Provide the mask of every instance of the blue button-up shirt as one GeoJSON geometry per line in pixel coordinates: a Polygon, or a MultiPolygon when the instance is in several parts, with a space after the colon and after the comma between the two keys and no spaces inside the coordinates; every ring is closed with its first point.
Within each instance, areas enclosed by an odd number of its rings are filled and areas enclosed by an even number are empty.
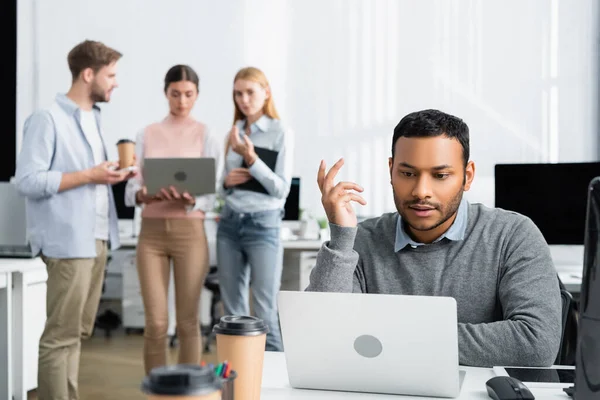
{"type": "MultiPolygon", "coordinates": [[[[59,94],[50,108],[33,113],[25,122],[22,146],[16,168],[16,184],[20,193],[26,197],[28,238],[34,254],[41,252],[46,256],[53,258],[96,258],[95,234],[96,212],[96,184],[88,184],[58,193],[63,172],[74,172],[94,167],[93,152],[80,125],[80,108],[65,95],[59,94]]],[[[119,248],[118,222],[112,190],[109,189],[109,239],[112,249],[119,248]]],[[[93,108],[101,138],[103,133],[100,127],[100,111],[98,107],[93,108]]]]}
{"type": "MultiPolygon", "coordinates": [[[[264,148],[278,152],[275,169],[271,170],[259,157],[248,170],[252,176],[264,186],[268,194],[234,188],[224,189],[222,183],[219,185],[220,194],[225,198],[226,203],[230,208],[239,213],[247,213],[283,209],[290,190],[292,175],[293,134],[289,129],[285,129],[280,120],[263,115],[256,122],[251,125],[249,138],[255,146],[264,148]]],[[[243,157],[235,152],[230,148],[227,153],[225,159],[224,172],[222,176],[222,182],[232,169],[242,167],[243,157]]],[[[245,121],[241,120],[236,123],[240,132],[244,132],[245,121]]]]}
{"type": "MultiPolygon", "coordinates": [[[[463,240],[465,235],[468,219],[468,201],[463,197],[459,206],[455,220],[449,229],[442,235],[433,242],[435,243],[445,238],[449,240],[456,241],[463,240]]],[[[395,252],[397,252],[403,249],[408,245],[415,247],[425,245],[422,243],[418,243],[411,239],[404,229],[402,219],[399,214],[398,217],[396,227],[395,252]]]]}

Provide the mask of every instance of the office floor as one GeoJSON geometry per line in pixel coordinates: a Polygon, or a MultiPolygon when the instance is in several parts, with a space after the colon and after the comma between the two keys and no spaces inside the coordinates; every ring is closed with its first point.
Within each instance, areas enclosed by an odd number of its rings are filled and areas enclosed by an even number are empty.
{"type": "MultiPolygon", "coordinates": [[[[122,328],[114,332],[110,338],[105,338],[103,331],[96,331],[93,337],[86,341],[82,342],[82,349],[79,380],[80,400],[105,400],[112,399],[143,400],[147,398],[140,392],[140,384],[144,375],[142,358],[143,342],[143,334],[133,333],[127,336],[122,328]]],[[[208,363],[216,363],[216,353],[213,345],[210,353],[205,353],[202,359],[208,363]]],[[[168,349],[170,363],[176,363],[178,354],[178,347],[168,349]]],[[[28,400],[38,400],[37,394],[32,390],[28,395],[28,400]]]]}

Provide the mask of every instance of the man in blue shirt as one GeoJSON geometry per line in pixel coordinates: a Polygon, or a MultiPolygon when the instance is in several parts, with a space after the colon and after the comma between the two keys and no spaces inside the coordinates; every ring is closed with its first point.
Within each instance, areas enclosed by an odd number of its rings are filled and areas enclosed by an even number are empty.
{"type": "Polygon", "coordinates": [[[58,94],[49,109],[35,112],[25,121],[22,148],[17,162],[16,181],[19,192],[27,198],[28,238],[34,254],[40,254],[47,267],[47,321],[39,345],[38,393],[40,400],[78,400],[78,374],[81,338],[88,337],[92,334],[101,292],[107,256],[107,243],[113,249],[119,246],[117,218],[111,185],[131,177],[128,173],[116,171],[117,163],[107,161],[100,120],[100,111],[96,103],[109,101],[113,89],[117,87],[116,65],[122,54],[98,42],[86,40],[73,48],[68,55],[68,63],[73,79],[71,89],[65,94],[58,94]]]}

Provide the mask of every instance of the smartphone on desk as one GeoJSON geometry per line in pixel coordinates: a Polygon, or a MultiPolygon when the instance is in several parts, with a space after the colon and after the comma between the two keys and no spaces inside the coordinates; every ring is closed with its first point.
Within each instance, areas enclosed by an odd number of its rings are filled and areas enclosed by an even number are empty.
{"type": "Polygon", "coordinates": [[[546,368],[536,367],[492,367],[496,376],[509,376],[519,380],[529,387],[538,388],[560,388],[572,386],[575,380],[575,366],[554,366],[546,368]]]}

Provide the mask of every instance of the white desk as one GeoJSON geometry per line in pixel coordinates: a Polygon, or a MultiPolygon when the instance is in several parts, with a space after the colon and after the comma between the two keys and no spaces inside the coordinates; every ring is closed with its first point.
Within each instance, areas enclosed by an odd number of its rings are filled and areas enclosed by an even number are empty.
{"type": "Polygon", "coordinates": [[[30,259],[19,259],[1,258],[0,264],[0,284],[5,281],[5,287],[0,290],[2,300],[0,300],[0,324],[2,331],[0,335],[2,339],[0,353],[6,353],[6,357],[0,360],[2,364],[0,382],[7,380],[7,385],[1,385],[0,399],[27,400],[27,391],[37,387],[37,365],[38,343],[45,324],[46,314],[46,285],[47,275],[45,265],[40,258],[30,259]]]}
{"type": "Polygon", "coordinates": [[[128,235],[126,236],[121,236],[119,237],[120,243],[122,248],[137,248],[138,238],[137,236],[132,236],[128,235]]]}
{"type": "Polygon", "coordinates": [[[580,265],[576,265],[556,264],[556,269],[561,281],[569,292],[578,294],[581,290],[583,267],[580,263],[580,265]]]}
{"type": "MultiPolygon", "coordinates": [[[[342,392],[294,389],[290,387],[284,353],[266,352],[263,370],[263,381],[261,393],[261,400],[284,400],[289,399],[302,400],[306,399],[315,400],[320,399],[334,400],[339,399],[390,400],[394,398],[422,400],[430,398],[426,397],[406,396],[394,396],[379,394],[342,392]]],[[[490,400],[486,391],[485,382],[495,375],[491,369],[483,368],[461,367],[466,373],[458,400],[490,400]]],[[[530,388],[536,399],[553,400],[564,400],[569,398],[561,389],[548,389],[530,388]]]]}
{"type": "MultiPolygon", "coordinates": [[[[144,313],[135,263],[135,255],[134,250],[137,246],[139,237],[131,235],[131,230],[127,234],[123,228],[120,239],[122,249],[119,255],[115,252],[107,273],[107,292],[116,293],[121,296],[123,315],[123,325],[127,331],[133,328],[144,328],[144,313]],[[125,251],[131,252],[127,257],[123,256],[125,251]]],[[[309,275],[316,261],[316,252],[321,248],[322,240],[281,240],[284,251],[284,266],[281,281],[281,290],[302,290],[308,285],[309,275]]],[[[213,219],[205,219],[205,227],[208,244],[210,265],[217,265],[216,246],[217,222],[213,219]]],[[[203,291],[201,301],[201,321],[210,321],[210,295],[208,291],[203,291]]],[[[174,292],[172,287],[169,287],[169,335],[174,334],[175,325],[174,292]]],[[[174,284],[172,278],[170,284],[174,284]]]]}
{"type": "MultiPolygon", "coordinates": [[[[123,325],[127,331],[134,328],[144,328],[144,313],[135,263],[135,250],[139,238],[130,234],[123,234],[120,239],[122,249],[119,256],[115,251],[107,276],[107,292],[116,293],[120,296],[122,302],[123,318],[123,325]],[[131,253],[128,257],[121,257],[127,250],[131,253]],[[115,271],[111,272],[114,266],[115,271]]],[[[308,286],[309,275],[316,261],[316,252],[321,248],[322,240],[281,240],[284,251],[284,266],[281,281],[281,290],[302,290],[308,286]]],[[[207,219],[205,225],[208,243],[210,265],[216,265],[216,234],[217,224],[207,219]]],[[[200,315],[201,313],[201,321],[210,321],[210,295],[208,291],[202,291],[200,315]]],[[[173,335],[175,327],[174,292],[171,286],[169,292],[169,335],[173,335]]],[[[170,286],[174,285],[171,279],[170,286]]]]}
{"type": "Polygon", "coordinates": [[[301,239],[296,240],[282,240],[283,250],[290,250],[313,251],[318,251],[321,247],[323,242],[321,240],[313,239],[309,240],[301,239]]]}
{"type": "Polygon", "coordinates": [[[578,294],[581,292],[582,276],[581,272],[577,274],[569,273],[563,273],[559,272],[559,276],[567,291],[578,294]]]}
{"type": "MultiPolygon", "coordinates": [[[[556,268],[559,276],[568,291],[572,293],[580,293],[582,280],[582,266],[576,266],[572,267],[559,265],[556,268]]],[[[282,242],[284,250],[290,253],[293,251],[297,252],[306,251],[318,251],[323,243],[319,240],[284,240],[282,242]]],[[[121,242],[124,247],[137,247],[137,237],[132,237],[121,237],[121,242]]]]}
{"type": "MultiPolygon", "coordinates": [[[[282,279],[282,290],[303,290],[308,284],[308,277],[312,268],[316,261],[316,252],[320,249],[323,241],[314,239],[300,239],[296,240],[282,240],[282,245],[284,252],[284,267],[282,279]]],[[[216,228],[212,228],[211,234],[208,238],[210,265],[216,265],[216,228]]],[[[122,248],[127,249],[133,249],[137,247],[138,237],[126,236],[121,236],[120,240],[122,248]]],[[[209,230],[207,226],[207,237],[209,234],[209,230]]]]}
{"type": "MultiPolygon", "coordinates": [[[[283,249],[286,250],[311,251],[318,251],[322,244],[322,240],[306,240],[301,239],[297,240],[282,240],[283,249]]],[[[121,246],[125,248],[133,248],[137,247],[138,237],[126,236],[121,236],[120,238],[121,246]]]]}
{"type": "Polygon", "coordinates": [[[12,347],[12,287],[11,272],[2,271],[0,274],[0,399],[11,399],[12,393],[12,354],[10,350],[12,347]]]}

